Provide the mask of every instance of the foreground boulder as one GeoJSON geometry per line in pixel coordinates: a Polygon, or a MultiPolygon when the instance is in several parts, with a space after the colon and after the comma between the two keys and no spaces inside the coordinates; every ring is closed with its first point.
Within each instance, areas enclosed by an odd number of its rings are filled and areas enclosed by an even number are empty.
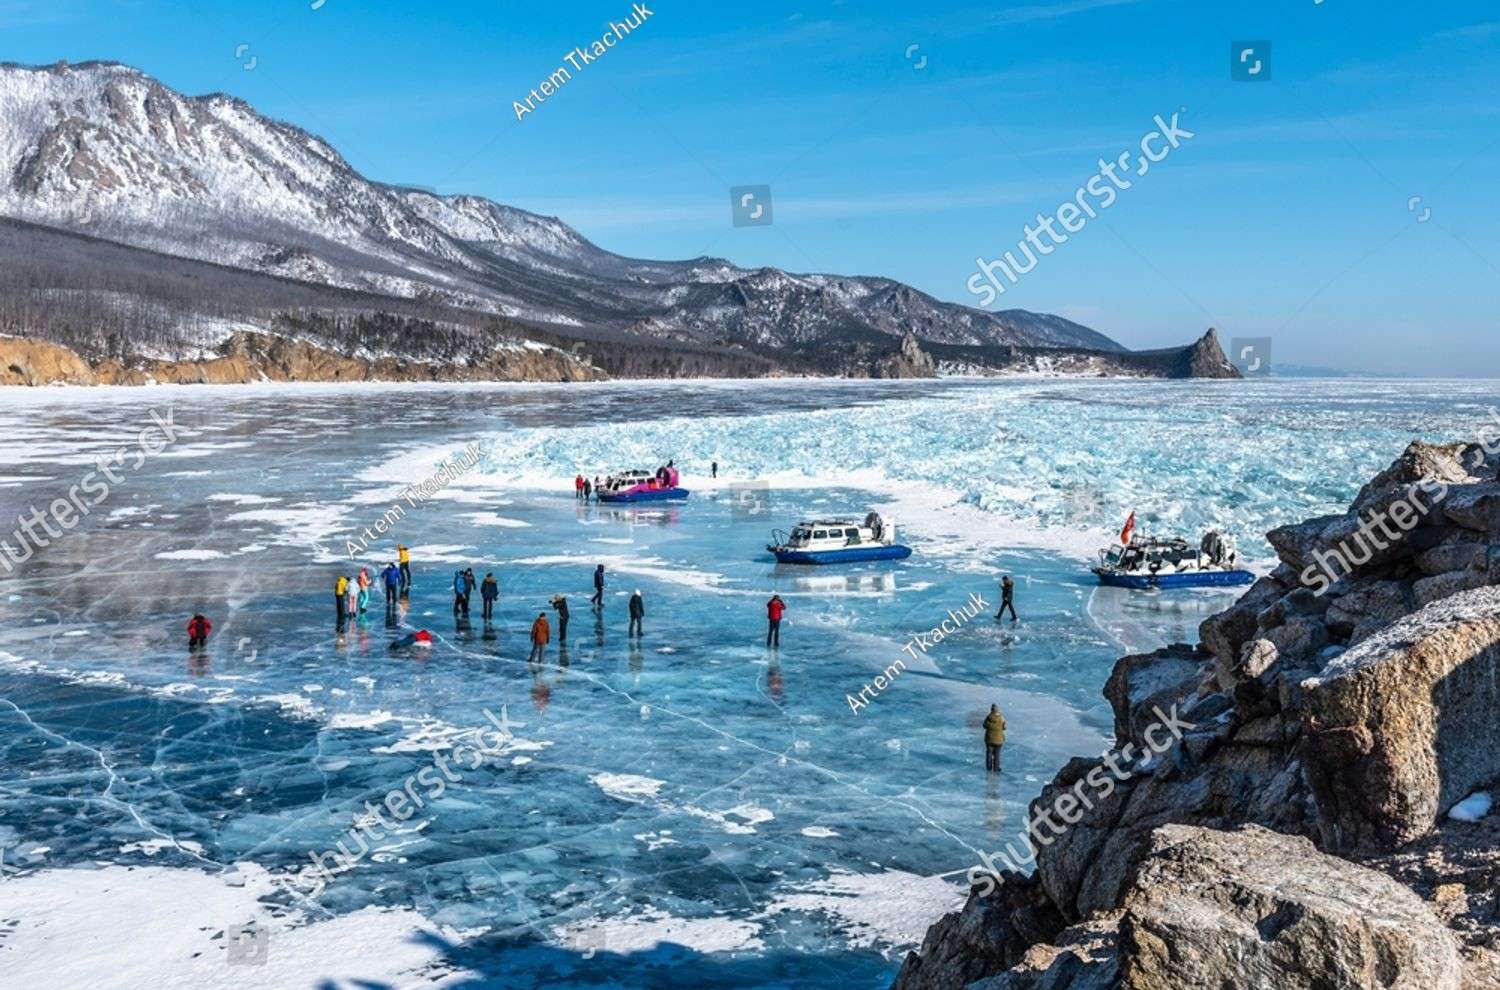
{"type": "Polygon", "coordinates": [[[1303,682],[1301,692],[1304,723],[1302,757],[1316,802],[1324,848],[1396,847],[1425,835],[1449,808],[1500,775],[1500,588],[1489,587],[1441,599],[1333,659],[1320,674],[1303,682]]]}
{"type": "Polygon", "coordinates": [[[1121,909],[1063,933],[1057,945],[1035,949],[1013,970],[972,984],[972,990],[1054,990],[1119,987],[1128,990],[1235,987],[1239,990],[1459,990],[1463,969],[1456,940],[1413,892],[1385,875],[1317,851],[1311,842],[1251,826],[1231,833],[1184,826],[1165,826],[1152,833],[1149,851],[1131,881],[1121,909]]]}

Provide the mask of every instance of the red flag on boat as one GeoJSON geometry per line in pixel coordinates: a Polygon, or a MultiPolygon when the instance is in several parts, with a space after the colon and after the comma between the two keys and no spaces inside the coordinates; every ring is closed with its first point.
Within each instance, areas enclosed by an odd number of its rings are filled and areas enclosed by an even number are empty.
{"type": "Polygon", "coordinates": [[[1135,526],[1135,514],[1132,510],[1120,534],[1120,541],[1122,545],[1128,546],[1135,526]]]}

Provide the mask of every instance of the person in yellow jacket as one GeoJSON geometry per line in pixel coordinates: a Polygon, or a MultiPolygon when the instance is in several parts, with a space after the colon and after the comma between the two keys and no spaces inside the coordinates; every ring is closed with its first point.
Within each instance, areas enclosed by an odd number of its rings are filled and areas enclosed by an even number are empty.
{"type": "Polygon", "coordinates": [[[341,575],[336,579],[334,591],[336,602],[336,629],[337,633],[343,633],[348,618],[347,611],[347,598],[350,584],[346,576],[341,575]]]}
{"type": "Polygon", "coordinates": [[[400,575],[400,593],[408,593],[411,585],[410,554],[409,549],[404,545],[398,545],[398,559],[400,575]]]}
{"type": "Polygon", "coordinates": [[[985,738],[987,772],[1001,772],[1001,751],[1005,741],[1007,723],[996,705],[992,704],[990,711],[983,723],[985,738]]]}

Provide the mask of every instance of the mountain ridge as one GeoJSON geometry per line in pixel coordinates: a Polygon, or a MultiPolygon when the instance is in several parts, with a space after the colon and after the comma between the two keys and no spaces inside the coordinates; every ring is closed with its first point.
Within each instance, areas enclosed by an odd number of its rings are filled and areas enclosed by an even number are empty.
{"type": "MultiPolygon", "coordinates": [[[[537,331],[592,341],[640,341],[669,350],[740,351],[792,372],[857,373],[913,335],[925,344],[982,348],[1013,347],[1129,353],[1115,340],[1065,318],[1019,310],[989,312],[942,301],[891,278],[741,268],[721,257],[666,261],[629,258],[598,246],[561,220],[470,194],[441,195],[416,187],[370,180],[354,169],[330,143],[297,125],[262,116],[245,100],[221,92],[186,97],[135,67],[114,61],[32,66],[0,62],[0,216],[182,259],[320,286],[431,307],[433,322],[467,325],[464,346],[481,350],[495,322],[511,337],[537,331]],[[848,350],[847,366],[818,351],[848,350]]],[[[233,331],[275,331],[275,303],[209,320],[183,298],[137,298],[127,291],[121,305],[158,311],[157,320],[173,327],[159,346],[184,351],[219,348],[233,331]]],[[[35,278],[28,291],[99,295],[83,284],[109,275],[87,266],[35,278]]],[[[74,328],[59,342],[88,353],[94,345],[74,328]]],[[[27,258],[30,245],[19,242],[14,259],[27,258]]],[[[0,322],[0,330],[27,329],[0,322]]]]}

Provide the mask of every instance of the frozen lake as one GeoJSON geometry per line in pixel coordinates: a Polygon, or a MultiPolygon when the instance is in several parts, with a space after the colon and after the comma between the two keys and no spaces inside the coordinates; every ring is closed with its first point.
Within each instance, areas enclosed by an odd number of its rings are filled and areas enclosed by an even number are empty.
{"type": "Polygon", "coordinates": [[[1093,587],[1086,560],[1134,509],[1148,531],[1196,537],[1209,524],[1232,530],[1257,568],[1270,566],[1261,531],[1342,505],[1412,438],[1473,438],[1498,397],[1493,383],[1271,382],[1267,383],[951,382],[618,383],[583,386],[309,386],[20,391],[0,393],[0,535],[19,558],[18,520],[82,489],[89,514],[0,574],[0,959],[16,985],[325,986],[884,987],[930,923],[963,900],[967,868],[1017,835],[1027,803],[1067,758],[1104,749],[1112,721],[1099,690],[1118,655],[1188,639],[1233,593],[1135,594],[1093,587]],[[763,548],[773,527],[873,509],[890,514],[916,553],[906,562],[814,569],[777,566],[763,548]],[[573,474],[658,465],[674,457],[693,497],[669,508],[609,509],[573,499],[573,474]],[[394,536],[413,549],[411,598],[388,615],[375,588],[368,614],[338,637],[330,596],[336,576],[395,559],[394,536]],[[500,579],[495,623],[454,620],[451,581],[460,566],[500,579]],[[986,777],[978,722],[998,702],[1011,725],[1002,776],[986,777]],[[489,453],[425,502],[401,497],[474,442],[489,453]],[[974,596],[990,607],[915,659],[902,649],[974,596]],[[314,892],[296,875],[343,841],[347,867],[314,892]],[[779,651],[764,648],[764,602],[773,589],[789,604],[779,651]],[[992,620],[1000,574],[1016,575],[1019,625],[992,620]],[[901,657],[908,667],[858,712],[847,700],[901,657]],[[554,632],[541,663],[528,662],[528,626],[545,609],[554,632]],[[131,454],[154,412],[176,438],[138,459],[131,454]],[[215,623],[207,650],[190,654],[182,627],[196,610],[215,623]],[[626,600],[639,588],[647,606],[642,639],[626,638],[626,600]],[[423,627],[437,640],[430,652],[391,651],[392,640],[423,627]],[[350,561],[350,540],[394,516],[393,528],[350,561]],[[84,481],[104,457],[115,471],[101,499],[84,481]],[[608,568],[604,608],[588,606],[594,564],[608,568]],[[565,644],[548,600],[560,593],[571,605],[565,644]],[[369,810],[403,792],[406,818],[369,810]]]}

